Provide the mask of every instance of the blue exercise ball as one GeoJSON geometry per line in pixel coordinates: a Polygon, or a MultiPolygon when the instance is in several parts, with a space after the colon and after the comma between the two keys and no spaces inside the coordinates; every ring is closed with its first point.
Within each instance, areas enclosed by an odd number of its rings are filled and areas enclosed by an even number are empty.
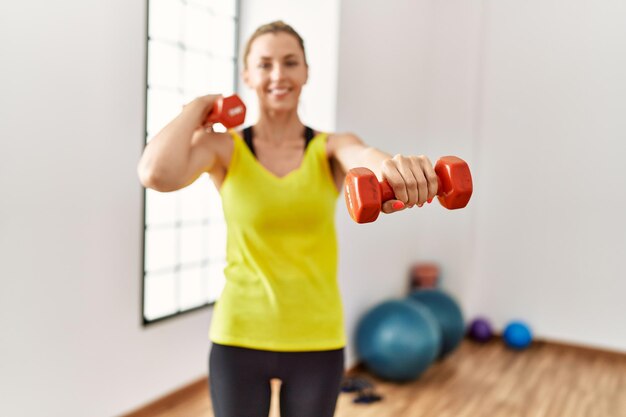
{"type": "Polygon", "coordinates": [[[441,336],[434,317],[426,308],[404,300],[391,300],[376,306],[363,317],[357,326],[356,341],[358,355],[370,371],[382,378],[394,381],[407,381],[416,379],[427,369],[437,356],[441,342],[441,336]]]}
{"type": "Polygon", "coordinates": [[[523,322],[519,321],[513,321],[508,324],[505,328],[503,335],[504,343],[509,347],[513,349],[520,350],[524,349],[530,345],[532,341],[532,333],[528,325],[523,322]]]}
{"type": "Polygon", "coordinates": [[[440,290],[436,289],[425,289],[412,292],[409,296],[409,300],[425,306],[434,316],[441,330],[442,340],[440,351],[438,353],[438,359],[443,358],[456,349],[461,342],[465,334],[465,324],[462,312],[457,302],[451,296],[440,290]]]}

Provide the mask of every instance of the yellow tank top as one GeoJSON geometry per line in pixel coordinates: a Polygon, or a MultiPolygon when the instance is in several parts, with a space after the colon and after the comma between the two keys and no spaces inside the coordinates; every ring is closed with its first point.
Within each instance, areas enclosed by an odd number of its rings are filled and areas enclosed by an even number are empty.
{"type": "Polygon", "coordinates": [[[220,191],[227,227],[227,265],[224,271],[226,279],[225,287],[214,309],[210,333],[211,341],[221,344],[276,351],[305,351],[338,349],[345,345],[343,312],[337,279],[337,245],[334,221],[335,210],[338,194],[326,154],[327,134],[321,133],[314,137],[307,146],[301,166],[281,179],[261,165],[240,136],[231,131],[234,143],[232,158],[220,191]]]}

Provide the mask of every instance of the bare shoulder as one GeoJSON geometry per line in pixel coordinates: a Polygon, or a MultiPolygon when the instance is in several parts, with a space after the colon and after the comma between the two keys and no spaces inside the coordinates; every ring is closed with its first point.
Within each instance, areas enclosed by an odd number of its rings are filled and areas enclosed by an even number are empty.
{"type": "Polygon", "coordinates": [[[327,155],[330,157],[334,157],[337,153],[337,152],[346,147],[353,145],[363,145],[364,143],[360,137],[354,133],[350,132],[339,132],[335,133],[328,133],[327,150],[327,155]]]}

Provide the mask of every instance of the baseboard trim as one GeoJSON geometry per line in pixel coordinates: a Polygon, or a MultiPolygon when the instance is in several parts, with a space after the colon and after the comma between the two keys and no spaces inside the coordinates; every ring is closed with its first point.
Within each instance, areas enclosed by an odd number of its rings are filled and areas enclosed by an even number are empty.
{"type": "MultiPolygon", "coordinates": [[[[590,354],[618,357],[626,355],[626,351],[621,351],[604,347],[594,346],[559,340],[538,338],[533,338],[532,344],[536,346],[547,345],[573,350],[590,354]]],[[[504,344],[502,333],[498,333],[493,334],[493,339],[504,344]]],[[[481,343],[479,342],[474,342],[471,338],[467,337],[463,340],[467,340],[474,343],[481,343]]]]}

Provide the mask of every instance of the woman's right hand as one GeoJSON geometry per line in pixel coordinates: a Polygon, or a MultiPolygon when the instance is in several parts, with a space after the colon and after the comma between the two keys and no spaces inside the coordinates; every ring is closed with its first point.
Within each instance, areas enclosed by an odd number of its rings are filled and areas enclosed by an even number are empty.
{"type": "Polygon", "coordinates": [[[204,95],[196,98],[183,106],[181,113],[158,132],[146,146],[138,165],[138,172],[141,183],[147,188],[151,188],[160,191],[171,191],[182,188],[194,181],[201,173],[210,171],[216,162],[216,150],[210,145],[214,142],[205,140],[214,135],[212,128],[213,123],[208,121],[208,117],[216,101],[222,95],[204,95]]]}
{"type": "Polygon", "coordinates": [[[208,117],[213,108],[214,105],[217,100],[223,97],[222,95],[215,95],[212,94],[208,95],[200,96],[183,106],[183,112],[187,111],[196,112],[199,114],[196,130],[201,129],[209,133],[213,131],[212,127],[214,123],[208,121],[208,117]]]}

